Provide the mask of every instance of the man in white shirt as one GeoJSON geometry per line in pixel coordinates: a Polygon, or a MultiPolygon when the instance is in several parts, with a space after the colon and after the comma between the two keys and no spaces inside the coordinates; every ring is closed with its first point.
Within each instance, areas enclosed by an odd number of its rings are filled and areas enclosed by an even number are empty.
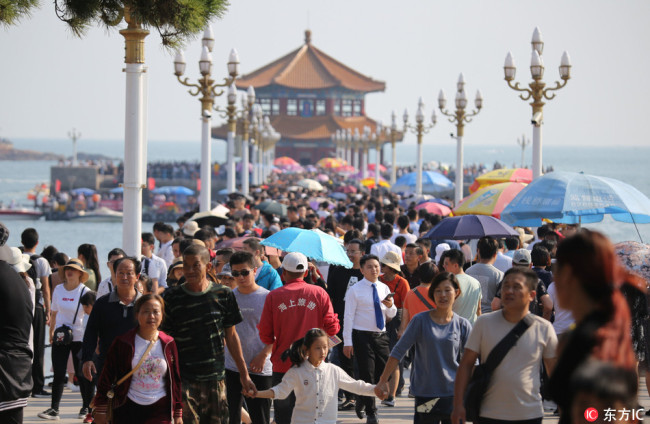
{"type": "Polygon", "coordinates": [[[174,240],[174,232],[173,227],[167,224],[161,223],[154,224],[153,233],[155,238],[159,241],[160,245],[158,249],[155,254],[159,257],[163,259],[168,267],[170,266],[174,258],[174,254],[172,248],[172,243],[174,240]]]}
{"type": "Polygon", "coordinates": [[[114,248],[109,252],[107,266],[110,272],[109,277],[101,281],[98,286],[97,293],[97,298],[101,298],[100,297],[110,293],[116,285],[116,276],[113,264],[119,259],[126,256],[126,253],[122,249],[118,248],[114,248]]]}
{"type": "Polygon", "coordinates": [[[553,370],[556,359],[557,337],[550,322],[529,312],[529,304],[535,297],[535,288],[539,279],[533,270],[515,267],[507,272],[502,284],[503,302],[503,310],[487,314],[479,317],[469,336],[456,376],[454,391],[454,407],[451,417],[451,423],[466,422],[466,413],[463,403],[463,399],[475,362],[480,357],[483,364],[492,350],[525,316],[532,322],[494,370],[480,407],[479,421],[507,423],[524,421],[533,424],[541,424],[544,414],[540,392],[540,369],[542,360],[550,374],[553,370]]]}
{"type": "Polygon", "coordinates": [[[461,294],[454,302],[452,309],[456,313],[462,317],[468,319],[473,326],[477,319],[481,314],[481,297],[482,295],[481,286],[478,280],[464,273],[463,268],[465,259],[463,252],[457,249],[451,249],[442,253],[442,258],[444,271],[449,272],[455,275],[459,283],[461,294]]]}
{"type": "Polygon", "coordinates": [[[370,254],[378,257],[384,257],[387,252],[390,251],[396,252],[400,258],[400,265],[403,265],[402,253],[401,249],[390,241],[393,234],[393,228],[391,224],[387,223],[383,223],[380,229],[380,233],[382,240],[372,245],[370,250],[370,254]]]}
{"type": "MultiPolygon", "coordinates": [[[[376,385],[382,373],[389,355],[389,340],[386,331],[386,320],[395,317],[397,310],[393,302],[389,287],[378,280],[380,272],[380,265],[378,257],[371,254],[363,256],[360,262],[363,279],[348,289],[345,298],[345,308],[343,332],[344,340],[343,354],[349,358],[354,354],[357,360],[360,380],[376,385]]],[[[374,397],[364,397],[357,399],[357,414],[361,416],[360,411],[363,404],[367,415],[367,424],[373,424],[378,423],[376,407],[374,397]]]]}
{"type": "Polygon", "coordinates": [[[494,262],[494,267],[504,273],[512,267],[512,258],[504,254],[505,245],[503,239],[497,239],[498,247],[497,256],[494,262]]]}
{"type": "Polygon", "coordinates": [[[141,254],[142,252],[142,273],[150,277],[153,282],[153,293],[161,294],[167,286],[166,282],[167,272],[167,266],[164,260],[153,254],[155,246],[155,239],[152,233],[142,233],[141,254]]]}
{"type": "Polygon", "coordinates": [[[408,232],[409,226],[409,218],[405,215],[400,215],[397,220],[397,227],[399,230],[398,232],[393,234],[391,238],[391,242],[395,243],[395,239],[399,236],[403,236],[406,240],[407,244],[414,243],[417,239],[416,234],[412,234],[408,232]]]}

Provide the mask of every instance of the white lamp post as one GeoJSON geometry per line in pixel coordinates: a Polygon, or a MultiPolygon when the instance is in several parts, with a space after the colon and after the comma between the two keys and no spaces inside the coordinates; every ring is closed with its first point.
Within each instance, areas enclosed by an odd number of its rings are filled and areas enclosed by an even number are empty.
{"type": "Polygon", "coordinates": [[[483,104],[483,99],[480,91],[477,91],[475,99],[475,110],[468,113],[464,111],[467,105],[467,99],[464,88],[465,84],[464,76],[461,72],[457,85],[457,89],[455,101],[456,111],[449,112],[445,109],[446,103],[446,98],[443,90],[440,91],[438,99],[439,107],[443,115],[449,117],[449,121],[456,124],[457,158],[456,165],[455,192],[454,201],[456,206],[459,204],[463,197],[464,180],[463,157],[463,144],[464,128],[465,124],[471,122],[471,118],[479,113],[483,104]]]}
{"type": "Polygon", "coordinates": [[[416,189],[416,195],[422,195],[422,171],[423,173],[422,142],[423,134],[427,133],[436,125],[437,117],[434,108],[431,118],[431,124],[429,125],[424,124],[424,104],[422,98],[420,97],[416,113],[415,120],[416,121],[415,125],[408,125],[408,110],[405,109],[403,117],[404,127],[404,132],[410,131],[416,134],[418,146],[417,151],[416,189]]]}
{"type": "Polygon", "coordinates": [[[228,64],[228,70],[230,77],[224,78],[224,83],[218,84],[211,78],[212,66],[211,52],[215,42],[212,29],[209,25],[205,31],[202,40],[202,51],[199,63],[199,69],[202,76],[196,83],[190,83],[188,78],[181,78],[187,68],[182,50],[177,52],[174,62],[175,74],[181,84],[190,88],[189,93],[193,96],[202,96],[198,99],[201,103],[201,160],[200,169],[201,187],[199,199],[201,213],[211,209],[212,170],[211,165],[211,120],[215,97],[222,95],[223,91],[216,92],[217,88],[230,86],[237,77],[239,60],[236,50],[231,51],[228,64]]]}
{"type": "Polygon", "coordinates": [[[562,54],[559,72],[562,82],[556,81],[554,87],[546,87],[546,83],[542,81],[545,69],[542,57],[544,44],[542,40],[541,32],[537,26],[534,31],[531,43],[532,51],[530,69],[533,81],[529,83],[529,88],[521,88],[518,82],[513,84],[516,72],[516,68],[512,54],[508,52],[504,65],[504,75],[509,87],[516,91],[521,92],[520,98],[525,101],[532,99],[532,117],[531,122],[533,126],[533,161],[532,165],[533,179],[537,178],[542,175],[542,135],[541,126],[543,122],[543,108],[545,104],[544,99],[551,100],[556,96],[552,91],[558,90],[565,86],[570,78],[571,63],[567,51],[562,54]]]}

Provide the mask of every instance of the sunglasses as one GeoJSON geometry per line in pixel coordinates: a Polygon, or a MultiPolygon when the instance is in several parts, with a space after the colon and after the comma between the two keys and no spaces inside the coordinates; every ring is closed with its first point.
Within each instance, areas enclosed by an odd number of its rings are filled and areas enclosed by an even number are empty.
{"type": "Polygon", "coordinates": [[[236,278],[240,276],[245,277],[247,277],[251,272],[250,270],[244,269],[245,270],[237,271],[231,271],[231,273],[232,277],[236,278]]]}

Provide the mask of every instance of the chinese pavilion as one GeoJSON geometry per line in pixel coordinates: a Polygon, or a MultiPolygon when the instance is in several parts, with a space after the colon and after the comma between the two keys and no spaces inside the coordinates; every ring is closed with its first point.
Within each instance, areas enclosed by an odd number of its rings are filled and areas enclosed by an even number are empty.
{"type": "MultiPolygon", "coordinates": [[[[338,130],[350,130],[354,133],[356,128],[362,135],[366,126],[375,133],[377,123],[365,115],[365,94],[375,92],[384,92],[385,82],[375,80],[352,69],[313,46],[311,42],[311,31],[306,29],[304,45],[263,67],[239,78],[236,83],[238,89],[244,90],[251,86],[255,89],[256,102],[260,104],[264,115],[268,115],[272,126],[282,136],[276,147],[275,156],[289,156],[303,164],[314,164],[323,157],[332,157],[336,155],[336,147],[331,137],[338,130]]],[[[213,128],[213,138],[225,139],[227,130],[225,125],[213,128]]]]}

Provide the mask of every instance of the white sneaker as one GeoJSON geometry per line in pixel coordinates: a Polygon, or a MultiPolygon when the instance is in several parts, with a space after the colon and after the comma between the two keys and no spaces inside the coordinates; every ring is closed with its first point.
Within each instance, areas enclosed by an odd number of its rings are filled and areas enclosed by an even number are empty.
{"type": "Polygon", "coordinates": [[[78,392],[80,391],[79,387],[70,382],[67,383],[67,387],[70,391],[74,392],[78,392]]]}

